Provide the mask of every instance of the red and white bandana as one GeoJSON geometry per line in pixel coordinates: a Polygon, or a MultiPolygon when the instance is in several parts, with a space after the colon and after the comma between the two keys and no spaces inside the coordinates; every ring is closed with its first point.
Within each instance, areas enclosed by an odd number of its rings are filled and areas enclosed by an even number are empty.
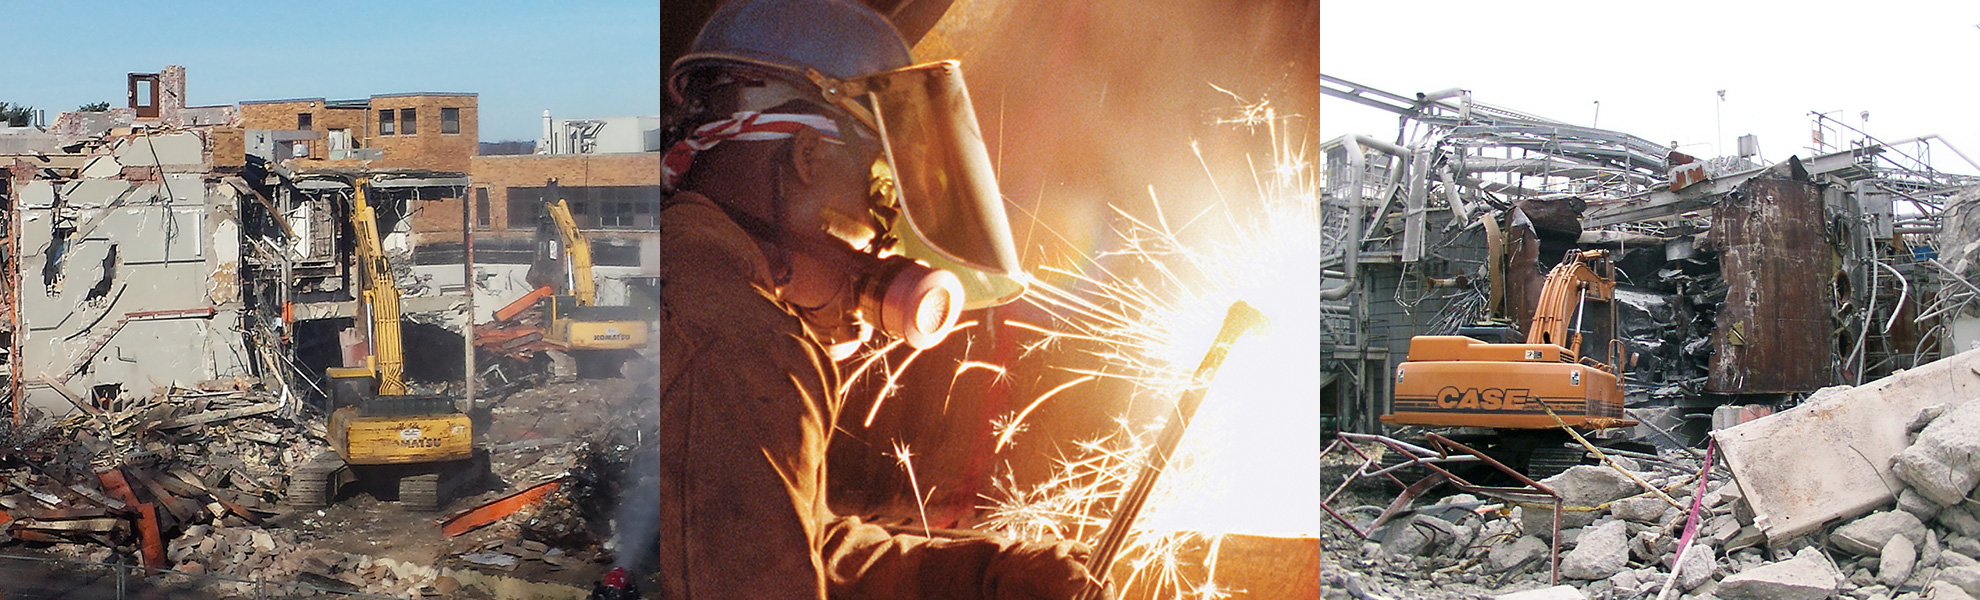
{"type": "Polygon", "coordinates": [[[821,115],[745,112],[736,112],[729,118],[709,123],[698,128],[686,139],[673,145],[662,159],[666,190],[674,190],[683,175],[691,168],[697,154],[728,140],[749,141],[791,139],[800,128],[809,128],[819,131],[828,142],[842,143],[838,126],[832,119],[821,115]]]}

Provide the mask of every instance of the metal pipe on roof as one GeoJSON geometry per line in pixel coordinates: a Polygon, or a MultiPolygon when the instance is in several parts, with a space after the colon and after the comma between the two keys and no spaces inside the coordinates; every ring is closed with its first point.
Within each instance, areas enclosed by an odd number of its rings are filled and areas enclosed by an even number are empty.
{"type": "Polygon", "coordinates": [[[1355,287],[1358,280],[1358,255],[1363,234],[1362,227],[1365,216],[1366,205],[1362,196],[1365,186],[1367,159],[1362,146],[1366,145],[1394,156],[1408,156],[1408,151],[1394,144],[1357,134],[1343,137],[1343,146],[1346,151],[1350,173],[1347,193],[1348,221],[1344,241],[1342,269],[1345,281],[1342,285],[1321,290],[1322,300],[1339,300],[1345,298],[1355,287]]]}

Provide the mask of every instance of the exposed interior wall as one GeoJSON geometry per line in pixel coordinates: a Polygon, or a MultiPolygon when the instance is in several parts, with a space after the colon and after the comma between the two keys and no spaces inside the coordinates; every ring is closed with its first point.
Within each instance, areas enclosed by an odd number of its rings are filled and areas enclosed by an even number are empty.
{"type": "Polygon", "coordinates": [[[26,404],[58,415],[74,409],[54,386],[80,397],[96,386],[114,384],[131,393],[148,394],[162,387],[249,374],[245,341],[238,331],[240,246],[236,189],[216,181],[199,131],[123,138],[107,154],[91,159],[75,179],[16,181],[16,215],[19,220],[21,353],[15,365],[26,384],[26,404]]]}

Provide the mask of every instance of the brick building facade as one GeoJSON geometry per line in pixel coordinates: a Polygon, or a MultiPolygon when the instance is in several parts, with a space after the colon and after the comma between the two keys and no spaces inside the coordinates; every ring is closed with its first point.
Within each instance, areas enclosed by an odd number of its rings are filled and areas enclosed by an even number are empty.
{"type": "Polygon", "coordinates": [[[478,150],[478,96],[473,93],[419,92],[374,95],[364,100],[330,100],[311,98],[241,102],[240,122],[244,129],[307,132],[284,146],[299,149],[280,158],[305,158],[323,162],[322,166],[357,166],[358,161],[367,161],[370,168],[396,168],[466,172],[478,150]],[[376,153],[358,152],[369,148],[376,153]]]}

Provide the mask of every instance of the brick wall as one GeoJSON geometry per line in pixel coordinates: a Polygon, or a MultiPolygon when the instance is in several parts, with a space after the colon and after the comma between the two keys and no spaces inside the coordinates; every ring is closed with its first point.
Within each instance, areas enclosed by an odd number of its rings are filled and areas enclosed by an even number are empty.
{"type": "Polygon", "coordinates": [[[373,168],[405,168],[463,172],[470,171],[470,159],[478,153],[477,96],[470,94],[394,94],[371,97],[364,147],[383,149],[384,159],[372,163],[373,168]],[[447,108],[459,109],[459,131],[455,133],[442,133],[442,110],[447,108]],[[394,117],[393,135],[383,135],[379,121],[381,113],[391,110],[394,117]],[[414,134],[406,135],[402,118],[404,109],[415,110],[414,134]]]}
{"type": "MultiPolygon", "coordinates": [[[[563,187],[620,186],[660,186],[660,153],[626,153],[621,154],[568,155],[513,155],[472,157],[468,172],[473,183],[463,198],[421,200],[414,208],[412,227],[416,244],[456,244],[461,241],[462,203],[476,201],[484,189],[488,200],[487,227],[476,227],[478,244],[534,239],[534,222],[510,223],[507,190],[511,187],[542,187],[548,178],[556,178],[563,187]]],[[[640,241],[653,237],[651,229],[606,229],[586,228],[593,240],[640,241]]]]}
{"type": "Polygon", "coordinates": [[[308,141],[310,158],[327,159],[329,155],[328,132],[337,128],[349,131],[351,141],[357,147],[363,147],[367,110],[360,108],[329,108],[322,99],[303,99],[294,101],[254,102],[242,103],[239,110],[241,127],[246,129],[293,130],[298,127],[298,115],[311,114],[311,130],[319,133],[318,139],[308,141]]]}

